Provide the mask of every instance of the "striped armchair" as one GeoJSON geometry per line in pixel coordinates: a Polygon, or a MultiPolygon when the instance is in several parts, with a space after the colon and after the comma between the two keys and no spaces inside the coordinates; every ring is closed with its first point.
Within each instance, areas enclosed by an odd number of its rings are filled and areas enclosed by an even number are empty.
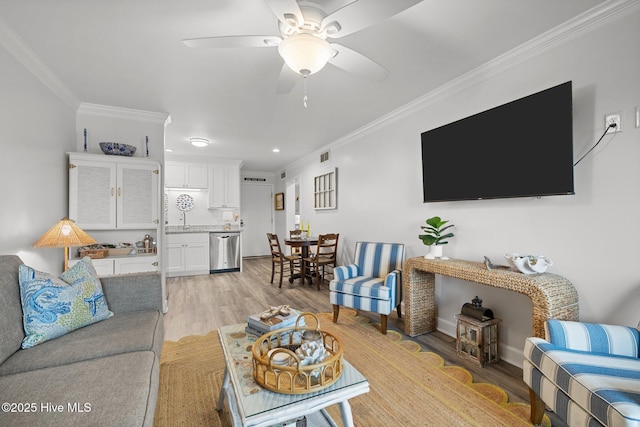
{"type": "Polygon", "coordinates": [[[337,323],[340,306],[378,313],[381,315],[381,332],[386,335],[387,327],[387,315],[397,308],[398,316],[401,317],[400,303],[402,298],[401,270],[404,259],[404,244],[363,242],[356,243],[354,264],[334,268],[334,278],[330,283],[330,301],[333,306],[333,322],[337,323]]]}
{"type": "Polygon", "coordinates": [[[540,338],[526,338],[524,351],[523,378],[530,389],[531,403],[531,423],[539,424],[544,414],[545,404],[570,426],[640,426],[640,383],[639,330],[631,327],[552,320],[548,320],[545,325],[547,341],[540,338]]]}

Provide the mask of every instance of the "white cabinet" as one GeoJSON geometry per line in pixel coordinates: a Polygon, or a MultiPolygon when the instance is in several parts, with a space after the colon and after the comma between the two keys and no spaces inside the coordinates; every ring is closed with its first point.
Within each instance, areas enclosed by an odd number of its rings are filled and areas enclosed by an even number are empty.
{"type": "Polygon", "coordinates": [[[233,165],[211,165],[209,171],[209,208],[236,208],[240,207],[240,167],[233,165]]]}
{"type": "Polygon", "coordinates": [[[123,274],[158,271],[158,261],[157,256],[133,256],[125,258],[114,258],[114,274],[118,275],[123,274]]]}
{"type": "MultiPolygon", "coordinates": [[[[69,217],[96,239],[100,243],[137,242],[146,234],[161,239],[160,220],[160,165],[157,161],[141,158],[78,153],[69,153],[69,217]]],[[[103,276],[156,271],[160,270],[160,254],[150,253],[126,256],[115,256],[91,260],[99,276],[103,276]]],[[[69,265],[75,264],[79,259],[75,256],[69,259],[69,265]]]]}
{"type": "MultiPolygon", "coordinates": [[[[114,274],[114,260],[107,258],[105,259],[93,259],[92,262],[98,276],[109,276],[114,274]]],[[[68,261],[70,267],[79,261],[78,259],[72,259],[68,261]]]]}
{"type": "MultiPolygon", "coordinates": [[[[157,255],[134,255],[134,256],[115,258],[92,259],[92,263],[98,276],[108,276],[135,273],[158,271],[158,259],[157,255]]],[[[79,259],[69,259],[69,268],[78,262],[79,262],[79,259]]]]}
{"type": "Polygon", "coordinates": [[[180,233],[178,234],[167,234],[167,266],[166,271],[168,276],[181,276],[203,274],[209,274],[209,233],[180,233]]]}
{"type": "Polygon", "coordinates": [[[157,162],[145,160],[124,158],[116,159],[111,157],[71,153],[69,165],[69,217],[85,230],[114,229],[132,229],[157,228],[159,223],[159,166],[157,162]]]}
{"type": "Polygon", "coordinates": [[[176,162],[168,161],[165,164],[165,181],[164,186],[168,188],[183,188],[204,189],[208,188],[208,164],[176,162]]]}

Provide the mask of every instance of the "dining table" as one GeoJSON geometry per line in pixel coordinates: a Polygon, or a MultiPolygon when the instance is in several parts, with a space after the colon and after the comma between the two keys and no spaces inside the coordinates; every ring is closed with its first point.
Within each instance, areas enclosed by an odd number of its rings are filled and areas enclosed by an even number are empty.
{"type": "MultiPolygon", "coordinates": [[[[301,270],[306,272],[305,259],[309,257],[309,248],[318,244],[318,237],[311,236],[306,238],[290,238],[284,240],[285,245],[289,246],[292,248],[300,248],[302,257],[301,262],[301,270]]],[[[311,271],[309,269],[309,273],[305,273],[306,278],[309,282],[309,284],[313,284],[313,276],[311,271]]],[[[289,277],[289,283],[298,278],[302,278],[302,272],[298,274],[294,274],[289,277]]]]}

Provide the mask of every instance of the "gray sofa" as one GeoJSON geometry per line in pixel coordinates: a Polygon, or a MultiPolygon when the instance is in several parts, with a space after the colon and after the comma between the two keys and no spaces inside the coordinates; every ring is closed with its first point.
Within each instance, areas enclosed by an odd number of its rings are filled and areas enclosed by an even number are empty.
{"type": "Polygon", "coordinates": [[[159,383],[159,360],[164,336],[161,283],[159,274],[138,274],[101,278],[104,295],[108,305],[114,316],[25,350],[20,348],[24,334],[18,275],[19,265],[23,263],[17,255],[0,256],[0,402],[3,406],[0,412],[0,426],[33,426],[37,425],[58,426],[153,426],[159,383]]]}

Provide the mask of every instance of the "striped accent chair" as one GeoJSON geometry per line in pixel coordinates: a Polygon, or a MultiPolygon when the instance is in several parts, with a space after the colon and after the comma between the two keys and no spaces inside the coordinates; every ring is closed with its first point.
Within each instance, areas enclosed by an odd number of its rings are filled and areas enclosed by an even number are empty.
{"type": "Polygon", "coordinates": [[[333,322],[337,323],[340,306],[378,313],[381,315],[381,332],[386,335],[387,327],[387,315],[397,308],[398,317],[401,317],[400,303],[402,295],[401,269],[404,259],[404,244],[363,242],[356,242],[354,264],[334,268],[334,277],[330,284],[330,301],[333,306],[333,322]]]}
{"type": "Polygon", "coordinates": [[[639,332],[637,328],[622,326],[553,320],[548,320],[545,325],[546,340],[532,337],[526,339],[524,348],[523,379],[530,389],[531,405],[531,423],[538,424],[542,421],[546,405],[570,426],[635,426],[640,427],[640,383],[639,332]]]}

